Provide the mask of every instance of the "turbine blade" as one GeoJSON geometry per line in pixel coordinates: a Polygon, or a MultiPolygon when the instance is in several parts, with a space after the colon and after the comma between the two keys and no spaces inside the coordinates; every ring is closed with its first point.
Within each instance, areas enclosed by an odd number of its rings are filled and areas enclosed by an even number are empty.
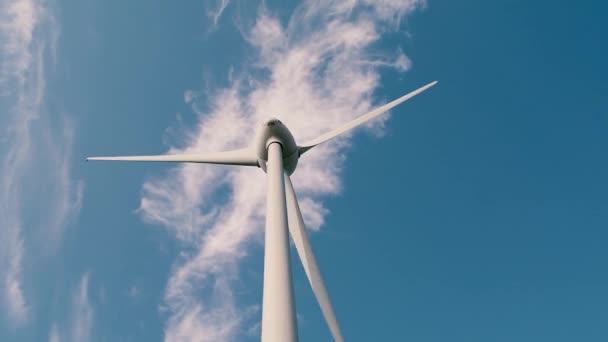
{"type": "Polygon", "coordinates": [[[288,226],[297,251],[315,296],[320,306],[322,313],[335,341],[338,342],[343,342],[343,338],[332,306],[313,252],[307,235],[306,230],[293,186],[289,176],[285,173],[285,180],[286,198],[288,217],[288,226]]]}
{"type": "Polygon", "coordinates": [[[300,146],[300,154],[304,153],[315,146],[327,141],[375,118],[402,103],[421,93],[431,87],[438,83],[434,81],[416,90],[401,97],[370,112],[338,128],[324,134],[300,146]]]}
{"type": "Polygon", "coordinates": [[[128,156],[106,157],[90,157],[85,160],[90,161],[126,161],[149,162],[174,162],[197,163],[222,164],[230,165],[253,166],[258,166],[257,157],[253,151],[249,149],[241,149],[216,153],[194,154],[159,155],[145,156],[128,156]]]}

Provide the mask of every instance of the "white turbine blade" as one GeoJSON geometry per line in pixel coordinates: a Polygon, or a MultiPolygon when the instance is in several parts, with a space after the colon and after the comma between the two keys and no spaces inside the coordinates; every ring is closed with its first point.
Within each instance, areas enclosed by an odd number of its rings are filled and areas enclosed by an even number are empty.
{"type": "Polygon", "coordinates": [[[320,306],[322,313],[335,341],[338,342],[343,342],[343,337],[320,272],[307,235],[306,230],[293,186],[289,176],[285,173],[285,182],[286,198],[288,217],[288,226],[297,251],[315,296],[320,306]]]}
{"type": "Polygon", "coordinates": [[[434,81],[420,88],[397,99],[374,110],[342,126],[324,134],[300,146],[300,155],[313,147],[329,140],[375,118],[400,104],[421,93],[431,87],[438,83],[434,81]]]}
{"type": "Polygon", "coordinates": [[[249,149],[242,149],[240,150],[236,150],[216,153],[194,154],[159,155],[147,156],[128,156],[106,157],[91,157],[87,158],[87,161],[125,161],[148,162],[175,162],[198,163],[220,164],[250,166],[258,166],[257,157],[253,151],[249,149]]]}

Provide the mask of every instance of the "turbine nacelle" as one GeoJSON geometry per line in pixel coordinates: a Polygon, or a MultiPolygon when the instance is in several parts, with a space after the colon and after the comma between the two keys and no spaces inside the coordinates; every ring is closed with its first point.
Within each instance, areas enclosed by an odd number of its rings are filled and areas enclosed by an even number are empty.
{"type": "Polygon", "coordinates": [[[295,171],[300,153],[297,145],[293,136],[289,130],[279,119],[272,118],[266,121],[265,121],[258,133],[255,143],[255,148],[258,159],[259,166],[266,172],[266,166],[268,159],[268,147],[273,143],[279,143],[282,147],[282,153],[284,169],[290,176],[295,171]]]}

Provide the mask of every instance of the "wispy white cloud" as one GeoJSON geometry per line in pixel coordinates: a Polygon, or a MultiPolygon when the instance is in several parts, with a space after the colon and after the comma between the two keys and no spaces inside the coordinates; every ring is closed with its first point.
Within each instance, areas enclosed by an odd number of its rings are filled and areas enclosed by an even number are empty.
{"type": "MultiPolygon", "coordinates": [[[[385,29],[393,27],[406,15],[424,5],[424,1],[309,0],[297,7],[288,22],[282,22],[268,9],[262,6],[253,25],[243,30],[245,39],[257,54],[250,63],[231,76],[232,86],[212,92],[187,91],[185,96],[199,115],[199,123],[195,130],[186,132],[186,152],[219,151],[248,145],[257,125],[270,116],[279,117],[292,131],[297,140],[305,141],[368,111],[373,105],[372,94],[379,84],[379,67],[392,67],[399,71],[406,71],[412,65],[406,55],[396,46],[393,51],[372,51],[372,46],[380,40],[385,29]],[[212,105],[210,110],[201,113],[196,101],[204,101],[212,105]]],[[[183,244],[184,250],[171,273],[165,293],[165,306],[169,316],[165,332],[167,341],[192,341],[207,336],[209,340],[234,340],[247,334],[250,317],[258,306],[238,303],[232,288],[238,276],[239,261],[246,256],[251,241],[260,241],[263,231],[265,199],[265,175],[257,169],[188,165],[181,165],[143,184],[140,213],[147,222],[163,225],[183,244]]],[[[320,229],[327,211],[322,202],[322,196],[339,193],[341,187],[340,176],[345,153],[350,144],[350,137],[346,136],[331,144],[322,145],[303,157],[293,177],[307,225],[312,229],[320,229]]]]}
{"type": "Polygon", "coordinates": [[[230,0],[217,0],[215,3],[215,8],[212,9],[208,11],[209,16],[213,19],[213,28],[217,27],[218,24],[220,19],[230,2],[230,0]]]}
{"type": "Polygon", "coordinates": [[[23,324],[26,318],[28,309],[25,300],[22,288],[21,278],[22,274],[21,268],[22,264],[23,244],[22,240],[18,237],[13,237],[14,239],[12,249],[7,251],[10,253],[8,263],[8,268],[6,272],[4,281],[5,291],[4,295],[7,308],[7,313],[9,317],[14,323],[23,324]]]}
{"type": "Polygon", "coordinates": [[[58,328],[57,327],[56,323],[53,323],[50,330],[49,335],[49,342],[59,342],[61,341],[58,328]]]}
{"type": "Polygon", "coordinates": [[[31,67],[31,62],[33,57],[30,48],[33,38],[34,30],[37,24],[40,14],[40,10],[34,1],[28,0],[22,0],[18,1],[3,1],[1,5],[2,13],[0,24],[2,39],[1,45],[2,49],[2,64],[0,68],[3,89],[11,79],[17,81],[18,87],[23,87],[26,81],[26,74],[31,67]]]}
{"type": "MultiPolygon", "coordinates": [[[[2,220],[3,240],[0,269],[3,282],[2,293],[8,316],[14,323],[21,324],[25,321],[27,313],[27,306],[22,286],[22,277],[23,241],[21,235],[18,200],[14,202],[14,182],[19,173],[25,158],[22,150],[28,147],[14,144],[7,149],[2,161],[1,197],[0,216],[2,220]]],[[[32,52],[30,48],[34,29],[37,18],[37,12],[34,5],[31,1],[19,1],[13,2],[7,1],[2,3],[1,11],[2,15],[0,28],[1,42],[0,87],[3,98],[10,96],[9,83],[14,82],[17,94],[13,101],[18,110],[24,110],[26,93],[27,78],[26,74],[32,66],[32,52]]],[[[28,132],[18,123],[12,123],[16,126],[8,133],[20,138],[28,132]]],[[[5,144],[14,140],[12,136],[3,134],[5,144]]],[[[32,115],[27,112],[24,119],[27,123],[32,119],[32,115]]],[[[38,96],[34,96],[34,102],[38,96]]]]}
{"type": "Polygon", "coordinates": [[[52,324],[49,334],[49,342],[58,342],[62,341],[75,342],[89,342],[94,340],[93,335],[94,323],[95,315],[93,307],[90,301],[89,290],[90,273],[84,273],[80,278],[78,284],[72,291],[70,299],[69,311],[66,322],[61,325],[61,330],[56,322],[52,324]]]}
{"type": "Polygon", "coordinates": [[[390,24],[394,27],[400,23],[401,19],[414,10],[425,7],[427,3],[427,0],[363,0],[362,3],[372,9],[377,17],[390,24]]]}
{"type": "Polygon", "coordinates": [[[94,319],[94,312],[89,299],[89,274],[85,273],[81,278],[77,288],[73,295],[72,304],[72,309],[70,325],[71,341],[87,342],[92,340],[92,335],[94,319]]]}
{"type": "Polygon", "coordinates": [[[59,29],[47,2],[34,0],[0,0],[0,110],[4,113],[0,120],[0,231],[0,290],[7,315],[14,324],[20,325],[27,321],[30,305],[26,295],[23,266],[24,260],[32,256],[28,248],[46,241],[51,249],[59,242],[67,222],[79,210],[82,191],[82,184],[71,181],[69,161],[72,140],[71,129],[68,124],[55,130],[55,118],[50,118],[45,105],[47,78],[45,67],[54,59],[59,29]],[[39,212],[40,207],[47,208],[39,212]]]}

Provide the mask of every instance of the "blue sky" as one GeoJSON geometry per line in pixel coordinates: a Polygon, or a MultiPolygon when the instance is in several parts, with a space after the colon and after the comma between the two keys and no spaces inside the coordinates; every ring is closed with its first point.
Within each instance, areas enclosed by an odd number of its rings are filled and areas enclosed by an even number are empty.
{"type": "MultiPolygon", "coordinates": [[[[589,1],[561,6],[551,1],[265,1],[128,1],[0,1],[0,306],[0,341],[259,341],[263,255],[264,178],[262,171],[203,165],[180,166],[143,164],[84,163],[84,156],[219,150],[247,145],[256,124],[271,115],[281,118],[302,141],[429,82],[438,79],[439,85],[393,111],[386,119],[304,156],[294,178],[314,248],[346,341],[604,341],[608,338],[607,251],[608,232],[608,104],[605,5],[589,1]]],[[[330,341],[330,336],[295,253],[292,257],[300,337],[304,341],[330,341]]]]}

